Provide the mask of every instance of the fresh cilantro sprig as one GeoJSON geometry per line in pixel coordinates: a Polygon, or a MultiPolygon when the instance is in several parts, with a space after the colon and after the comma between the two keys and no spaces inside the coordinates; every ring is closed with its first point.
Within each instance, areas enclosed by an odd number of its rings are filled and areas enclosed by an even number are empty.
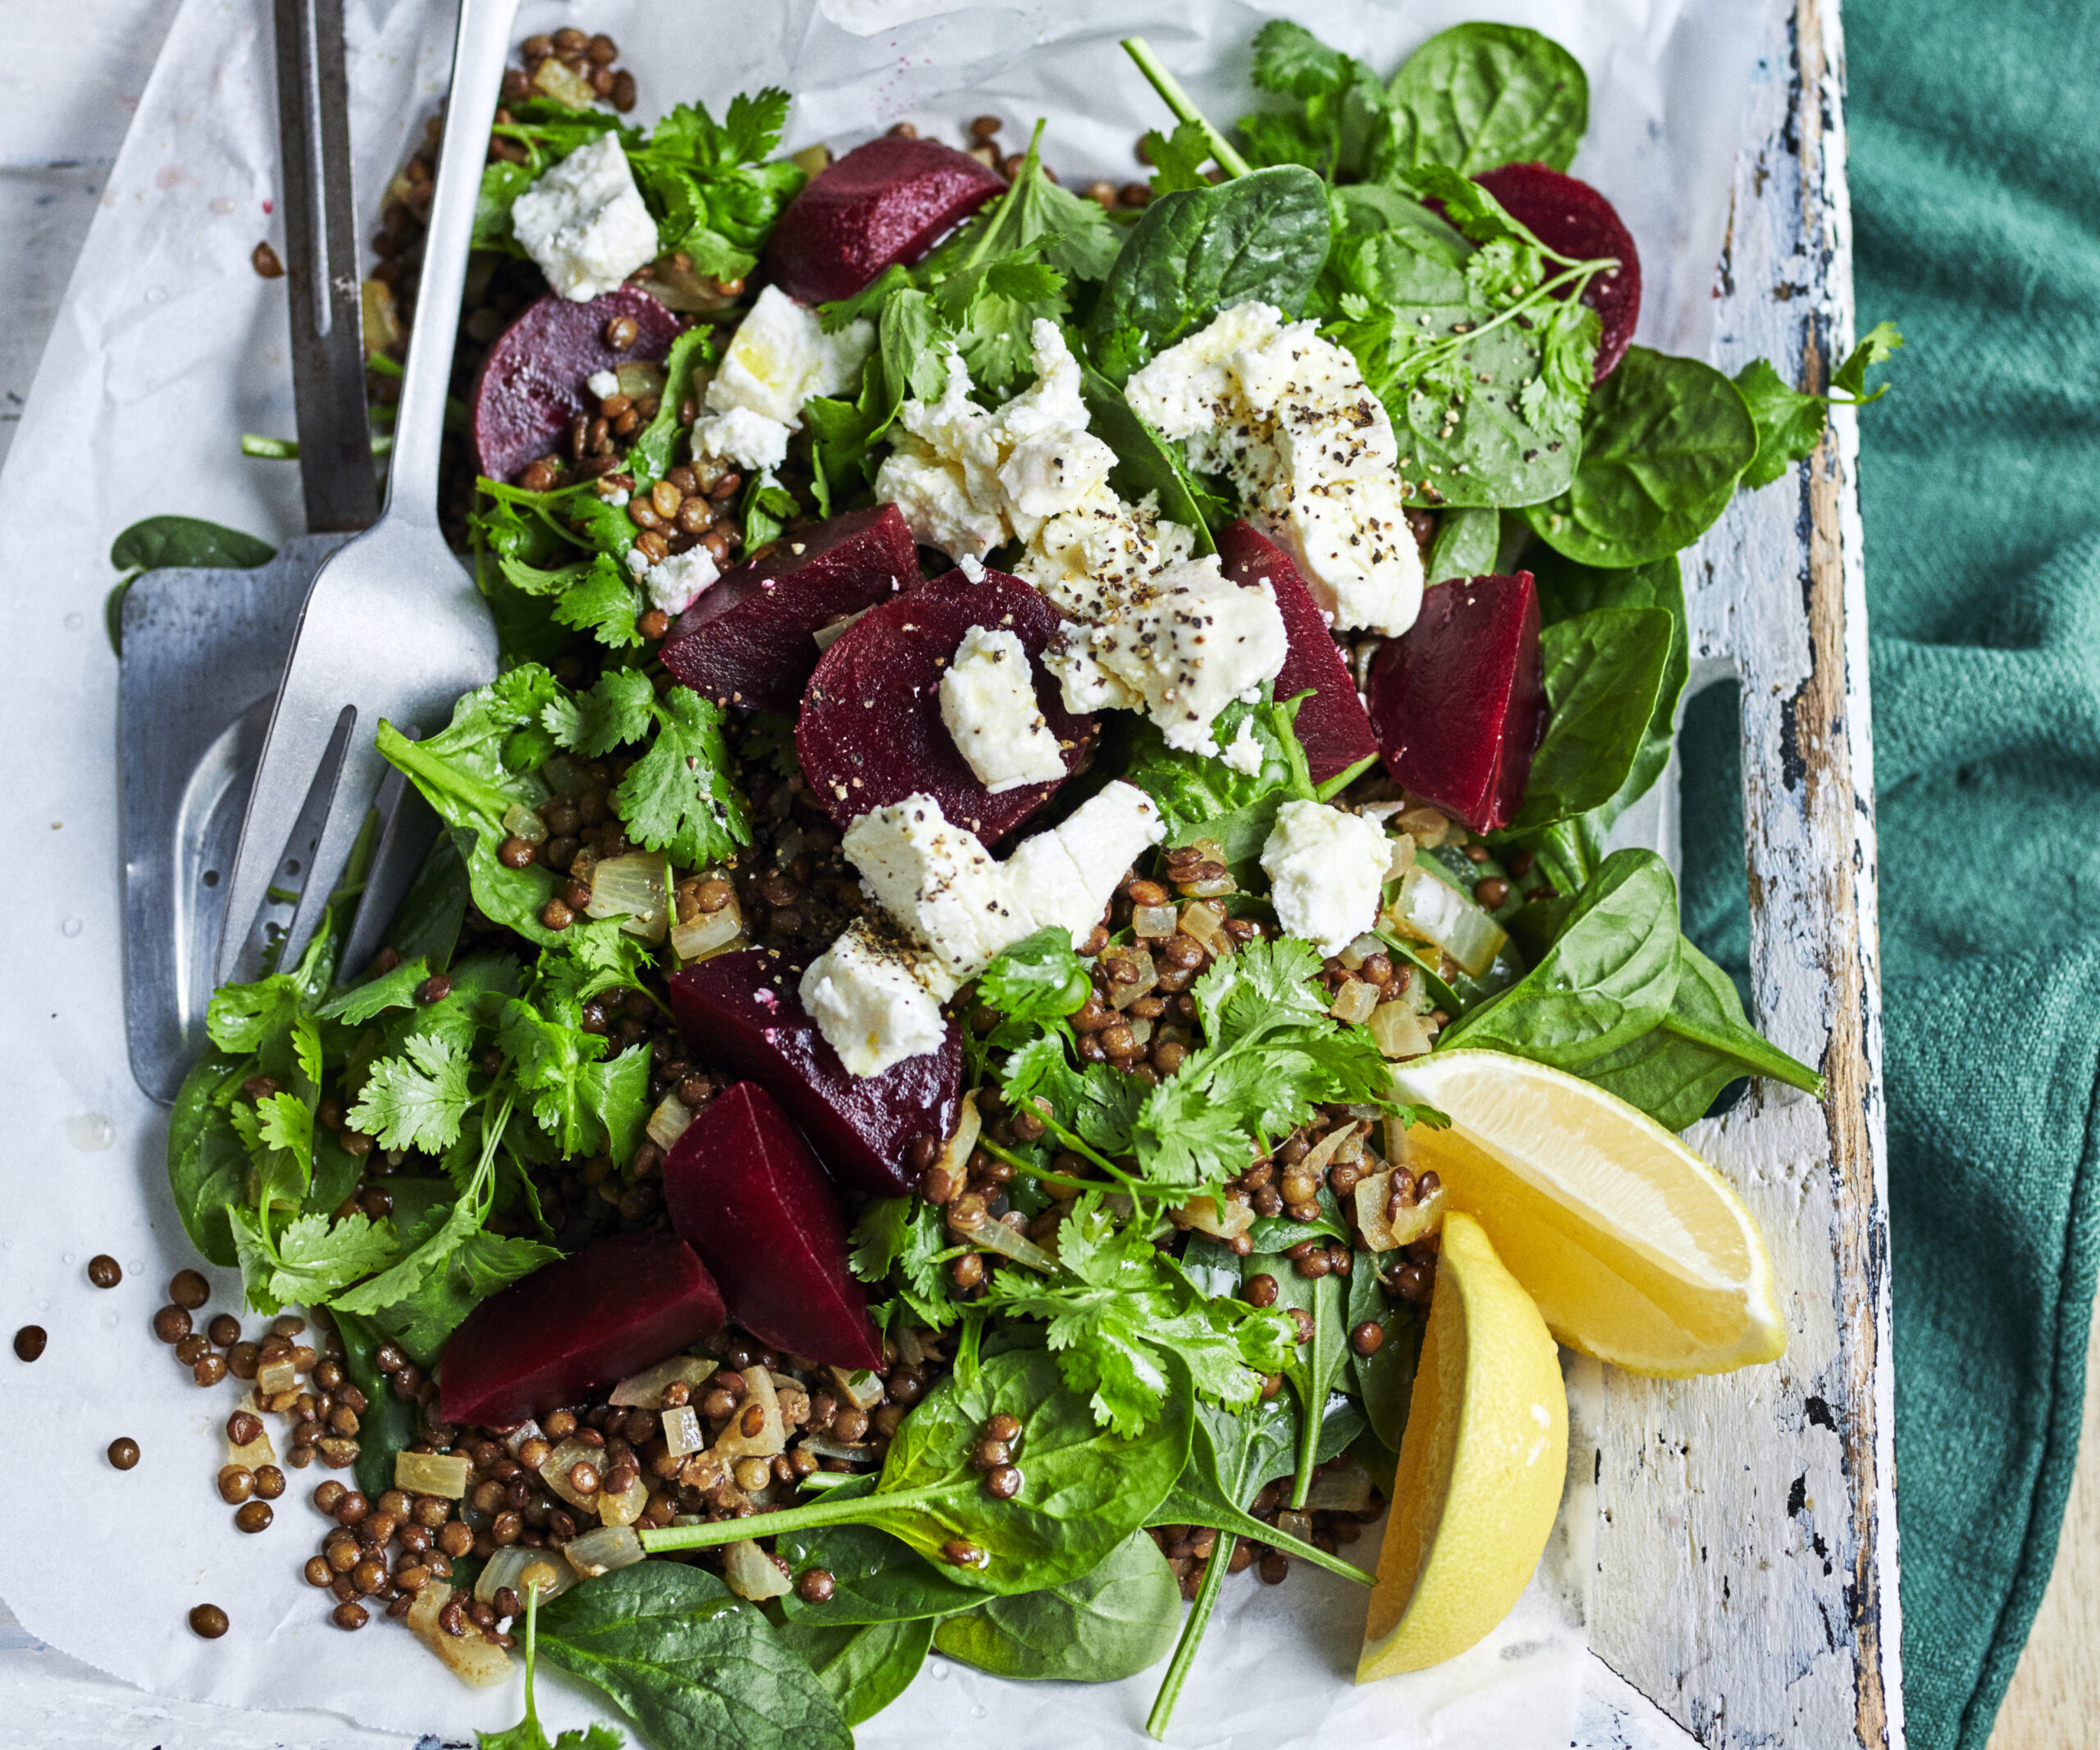
{"type": "Polygon", "coordinates": [[[619,1733],[610,1726],[596,1721],[586,1729],[566,1729],[550,1744],[536,1716],[535,1686],[538,1587],[524,1588],[524,1715],[518,1725],[497,1733],[477,1732],[477,1750],[620,1750],[623,1741],[619,1733]]]}
{"type": "Polygon", "coordinates": [[[1865,387],[1865,372],[1886,361],[1904,344],[1903,336],[1892,324],[1877,323],[1831,375],[1832,394],[1820,395],[1796,390],[1783,380],[1768,359],[1754,359],[1733,379],[1750,410],[1758,433],[1758,449],[1742,477],[1742,487],[1753,490],[1777,482],[1792,465],[1810,459],[1821,444],[1832,406],[1865,406],[1881,398],[1892,386],[1885,381],[1869,393],[1865,387]]]}

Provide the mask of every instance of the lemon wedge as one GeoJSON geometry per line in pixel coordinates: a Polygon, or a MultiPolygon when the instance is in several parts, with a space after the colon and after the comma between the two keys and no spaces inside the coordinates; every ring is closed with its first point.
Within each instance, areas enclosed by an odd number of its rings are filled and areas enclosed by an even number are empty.
{"type": "Polygon", "coordinates": [[[1786,1344],[1769,1254],[1753,1218],[1728,1185],[1675,1136],[1609,1092],[1559,1070],[1495,1052],[1460,1050],[1422,1057],[1395,1068],[1399,1097],[1432,1106],[1452,1119],[1448,1131],[1418,1124],[1407,1133],[1407,1166],[1417,1174],[1434,1170],[1445,1186],[1447,1207],[1476,1217],[1507,1268],[1534,1298],[1548,1327],[1560,1341],[1633,1372],[1670,1377],[1720,1372],[1778,1359],[1786,1344]]]}
{"type": "Polygon", "coordinates": [[[1461,1213],[1446,1218],[1439,1263],[1358,1671],[1359,1683],[1439,1663],[1471,1647],[1506,1616],[1534,1572],[1556,1516],[1564,1480],[1568,1436],[1566,1398],[1555,1346],[1529,1295],[1500,1260],[1481,1225],[1461,1213]]]}

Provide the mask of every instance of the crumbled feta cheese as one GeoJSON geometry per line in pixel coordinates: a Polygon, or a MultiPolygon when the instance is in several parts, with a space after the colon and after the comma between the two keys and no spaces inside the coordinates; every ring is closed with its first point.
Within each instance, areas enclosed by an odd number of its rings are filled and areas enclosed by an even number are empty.
{"type": "Polygon", "coordinates": [[[650,561],[646,554],[638,548],[630,548],[625,556],[625,564],[632,576],[640,578],[650,568],[650,561]]]}
{"type": "Polygon", "coordinates": [[[644,576],[645,588],[653,605],[673,617],[681,613],[718,579],[721,573],[711,553],[703,546],[696,546],[682,553],[669,555],[650,568],[644,576]]]}
{"type": "Polygon", "coordinates": [[[735,407],[725,412],[705,412],[694,423],[691,441],[693,455],[724,459],[746,470],[758,471],[778,468],[784,463],[791,428],[788,424],[745,407],[735,407]]]}
{"type": "Polygon", "coordinates": [[[938,684],[942,719],[974,774],[995,795],[1028,785],[1061,780],[1066,769],[1057,742],[1037,706],[1030,658],[1017,635],[1010,630],[973,626],[966,633],[938,684]]]}
{"type": "Polygon", "coordinates": [[[1259,859],[1271,883],[1271,898],[1279,922],[1288,934],[1311,940],[1326,957],[1336,953],[1375,921],[1394,848],[1378,823],[1326,804],[1300,800],[1284,802],[1259,859]]]}
{"type": "Polygon", "coordinates": [[[1232,770],[1249,776],[1256,776],[1260,773],[1265,761],[1265,751],[1254,734],[1253,719],[1243,719],[1234,740],[1224,748],[1221,756],[1224,763],[1232,770]]]}
{"type": "Polygon", "coordinates": [[[971,584],[982,583],[987,574],[987,569],[980,560],[972,555],[966,553],[957,556],[957,567],[971,584]]]}
{"type": "Polygon", "coordinates": [[[947,822],[936,798],[921,793],[864,814],[844,834],[842,850],[864,876],[863,887],[896,921],[928,946],[946,971],[958,981],[971,977],[1006,944],[1030,932],[1032,923],[1015,915],[1009,880],[974,833],[947,822]]]}
{"type": "Polygon", "coordinates": [[[1055,829],[1034,834],[1018,846],[1004,866],[1012,884],[1016,910],[1030,919],[1030,930],[1055,925],[1066,929],[1076,945],[1101,921],[1117,889],[1141,852],[1162,841],[1166,831],[1157,806],[1142,790],[1119,779],[1109,784],[1055,829]]]}
{"type": "Polygon", "coordinates": [[[997,476],[1002,459],[992,417],[971,400],[969,372],[959,352],[949,353],[943,393],[933,403],[909,398],[900,407],[896,449],[880,465],[875,487],[877,498],[895,502],[918,540],[956,556],[977,558],[1012,537],[1007,505],[997,476]]]}
{"type": "Polygon", "coordinates": [[[539,265],[554,290],[571,301],[588,301],[614,289],[658,253],[658,229],[634,183],[631,168],[617,137],[609,132],[596,136],[541,175],[513,204],[511,229],[520,246],[539,265]]]}
{"type": "Polygon", "coordinates": [[[1046,662],[1066,684],[1067,709],[1079,709],[1075,698],[1113,698],[1112,682],[1139,701],[1161,729],[1170,747],[1201,753],[1215,753],[1211,725],[1226,705],[1279,673],[1288,654],[1287,635],[1271,590],[1264,583],[1244,587],[1223,577],[1215,555],[1176,562],[1157,573],[1118,618],[1088,628],[1083,647],[1070,630],[1046,662]]]}
{"type": "Polygon", "coordinates": [[[850,1074],[862,1077],[877,1075],[908,1058],[939,1049],[947,1028],[939,1006],[956,989],[927,953],[864,918],[849,927],[804,973],[799,988],[801,1002],[850,1074]]]}
{"type": "Polygon", "coordinates": [[[593,396],[602,400],[619,392],[619,378],[615,372],[609,370],[601,370],[593,373],[587,378],[586,386],[593,396]]]}
{"type": "Polygon", "coordinates": [[[1406,523],[1391,419],[1346,351],[1319,336],[1315,322],[1285,325],[1274,307],[1251,301],[1224,312],[1200,332],[1162,353],[1131,377],[1126,389],[1132,408],[1170,439],[1184,440],[1192,467],[1226,475],[1255,514],[1293,554],[1321,605],[1340,628],[1365,627],[1395,636],[1412,625],[1418,610],[1423,579],[1419,554],[1406,523]]]}
{"type": "Polygon", "coordinates": [[[817,315],[770,285],[761,292],[735,333],[705,395],[705,408],[724,414],[739,408],[797,430],[801,404],[811,395],[835,395],[856,382],[874,340],[873,323],[859,320],[836,334],[826,334],[817,315]]]}

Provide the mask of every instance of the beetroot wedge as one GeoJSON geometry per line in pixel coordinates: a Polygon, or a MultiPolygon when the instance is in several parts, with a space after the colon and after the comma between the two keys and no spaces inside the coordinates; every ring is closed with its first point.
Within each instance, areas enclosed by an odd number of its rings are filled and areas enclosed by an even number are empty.
{"type": "Polygon", "coordinates": [[[1582,301],[1598,312],[1603,329],[1593,370],[1593,380],[1600,381],[1615,368],[1632,341],[1639,313],[1641,289],[1640,263],[1635,241],[1610,203],[1594,187],[1540,162],[1520,162],[1506,165],[1474,179],[1550,248],[1577,261],[1611,257],[1621,264],[1593,276],[1582,292],[1582,301]]]}
{"type": "Polygon", "coordinates": [[[943,673],[971,626],[1013,631],[1034,664],[1037,705],[1062,749],[1067,776],[1089,758],[1097,729],[1093,718],[1066,712],[1058,684],[1039,660],[1061,622],[1057,610],[1025,581],[989,569],[975,583],[956,569],[871,610],[834,642],[817,665],[805,693],[796,737],[799,758],[818,801],[842,827],[868,810],[923,792],[937,797],[948,821],[967,827],[988,845],[1007,836],[1040,809],[1059,788],[1059,782],[1028,785],[995,795],[973,774],[943,720],[938,692],[943,673]]]}
{"type": "Polygon", "coordinates": [[[872,1368],[881,1365],[881,1345],[867,1312],[865,1293],[848,1266],[848,1226],[838,1194],[803,1138],[769,1094],[753,1081],[737,1082],[704,1108],[673,1145],[662,1167],[665,1201],[675,1229],[719,1274],[732,1318],[769,1346],[844,1368],[872,1368]]]}
{"type": "Polygon", "coordinates": [[[813,179],[783,212],[766,250],[765,269],[780,289],[807,304],[847,298],[874,281],[891,264],[914,263],[948,231],[1007,186],[1002,179],[968,154],[936,142],[885,135],[851,150],[813,179]]]}
{"type": "Polygon", "coordinates": [[[1420,615],[1408,632],[1380,648],[1370,676],[1370,717],[1386,769],[1399,784],[1477,831],[1506,826],[1522,802],[1545,717],[1538,602],[1530,573],[1482,577],[1436,586],[1425,592],[1420,615]]]}
{"type": "Polygon", "coordinates": [[[587,404],[586,381],[593,374],[632,361],[661,362],[681,327],[678,316],[640,290],[624,286],[588,302],[573,303],[550,292],[528,307],[491,346],[474,387],[472,407],[472,436],[480,473],[506,483],[529,463],[556,450],[576,413],[596,410],[595,400],[587,404]],[[623,352],[610,348],[604,339],[609,322],[623,315],[636,323],[637,340],[623,352]]]}
{"type": "Polygon", "coordinates": [[[1290,555],[1244,519],[1228,524],[1219,537],[1218,549],[1225,575],[1244,586],[1266,579],[1272,590],[1286,630],[1289,654],[1274,683],[1274,697],[1281,701],[1311,690],[1299,706],[1294,725],[1315,783],[1320,783],[1379,752],[1377,743],[1343,656],[1330,634],[1327,622],[1290,555]]]}
{"type": "Polygon", "coordinates": [[[480,1304],[452,1335],[444,1351],[440,1374],[441,1414],[447,1422],[503,1428],[577,1402],[722,1327],[726,1318],[722,1295],[693,1250],[669,1234],[635,1232],[612,1235],[523,1278],[480,1304]]]}
{"type": "Polygon", "coordinates": [[[906,524],[893,504],[837,516],[783,541],[765,557],[735,568],[705,591],[678,619],[660,648],[664,665],[676,679],[719,704],[792,714],[800,707],[803,689],[821,654],[815,633],[918,583],[916,545],[906,524]]]}
{"type": "Polygon", "coordinates": [[[912,1144],[923,1135],[943,1140],[954,1130],[959,1105],[962,1060],[961,1035],[952,1025],[940,1050],[906,1058],[877,1076],[850,1076],[797,999],[801,966],[769,950],[753,948],[716,956],[676,975],[670,982],[670,1001],[682,1034],[694,1053],[759,1084],[795,1117],[838,1180],[872,1196],[905,1195],[916,1183],[907,1159],[912,1144]]]}

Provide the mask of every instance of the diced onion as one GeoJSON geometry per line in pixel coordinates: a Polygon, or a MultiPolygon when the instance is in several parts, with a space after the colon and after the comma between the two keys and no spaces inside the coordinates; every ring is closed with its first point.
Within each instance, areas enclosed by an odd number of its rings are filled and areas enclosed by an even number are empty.
{"type": "Polygon", "coordinates": [[[1172,1214],[1176,1223],[1219,1239],[1230,1241],[1250,1231],[1256,1217],[1250,1204],[1226,1199],[1222,1216],[1215,1200],[1207,1195],[1190,1199],[1172,1214]]]}
{"type": "Polygon", "coordinates": [[[715,1361],[687,1355],[677,1355],[619,1382],[613,1389],[608,1401],[614,1407],[662,1409],[664,1391],[672,1383],[682,1383],[694,1391],[708,1380],[718,1368],[715,1361]]]}
{"type": "Polygon", "coordinates": [[[497,1592],[508,1587],[523,1600],[524,1594],[523,1577],[527,1570],[536,1565],[545,1567],[552,1577],[539,1584],[539,1596],[543,1604],[574,1584],[577,1574],[548,1550],[514,1544],[499,1547],[486,1560],[474,1585],[473,1596],[481,1602],[493,1604],[497,1592]]]}
{"type": "Polygon", "coordinates": [[[789,155],[790,160],[810,176],[815,176],[827,168],[833,161],[832,153],[828,144],[819,142],[789,155]]]}
{"type": "Polygon", "coordinates": [[[646,1126],[646,1135],[664,1149],[669,1150],[692,1122],[693,1114],[673,1091],[667,1094],[651,1113],[646,1126]]]}
{"type": "Polygon", "coordinates": [[[597,1499],[597,1511],[601,1520],[606,1527],[625,1527],[637,1520],[648,1505],[647,1488],[639,1474],[623,1491],[614,1492],[601,1488],[597,1499]]]}
{"type": "Polygon", "coordinates": [[[740,910],[733,902],[715,912],[701,912],[673,927],[669,934],[671,947],[682,964],[690,965],[731,950],[743,943],[743,925],[740,910]]]}
{"type": "Polygon", "coordinates": [[[863,610],[844,616],[815,630],[811,636],[820,653],[828,650],[829,646],[859,620],[869,610],[863,610]]]}
{"type": "Polygon", "coordinates": [[[619,917],[621,930],[651,942],[662,941],[666,933],[669,908],[669,887],[667,863],[662,852],[637,851],[598,861],[591,875],[591,896],[585,909],[592,918],[619,917]]]}
{"type": "Polygon", "coordinates": [[[975,1090],[962,1096],[955,1130],[948,1137],[934,1165],[949,1174],[952,1183],[959,1187],[967,1178],[967,1163],[982,1134],[982,1122],[975,1090]]]}
{"type": "Polygon", "coordinates": [[[521,1448],[527,1440],[546,1438],[536,1421],[529,1419],[501,1437],[501,1441],[512,1459],[517,1459],[521,1448]]]}
{"type": "Polygon", "coordinates": [[[598,1512],[601,1489],[587,1495],[577,1491],[569,1477],[572,1468],[579,1462],[587,1462],[602,1476],[605,1462],[604,1451],[571,1437],[554,1446],[541,1466],[541,1477],[549,1487],[571,1506],[594,1515],[598,1512]]]}
{"type": "Polygon", "coordinates": [[[587,1579],[642,1561],[645,1555],[638,1536],[628,1524],[600,1527],[572,1539],[562,1551],[578,1578],[587,1579]]]}
{"type": "Polygon", "coordinates": [[[970,1242],[980,1250],[996,1253],[1024,1266],[1053,1275],[1058,1268],[1057,1260],[1051,1254],[1001,1220],[991,1219],[969,1236],[970,1242]]]}
{"type": "Polygon", "coordinates": [[[1422,848],[1434,848],[1444,843],[1453,830],[1453,822],[1439,810],[1427,805],[1418,805],[1404,811],[1393,823],[1397,831],[1407,834],[1422,848]]]}
{"type": "Polygon", "coordinates": [[[475,1633],[457,1636],[447,1633],[441,1625],[440,1615],[454,1592],[447,1583],[432,1578],[418,1590],[405,1620],[414,1635],[457,1676],[473,1687],[493,1687],[509,1682],[514,1666],[508,1651],[475,1633]]]}
{"type": "Polygon", "coordinates": [[[1110,970],[1109,984],[1112,1005],[1118,1010],[1124,1009],[1156,988],[1159,980],[1152,954],[1144,947],[1134,946],[1115,946],[1102,950],[1098,962],[1110,970]],[[1116,967],[1127,968],[1128,976],[1121,980],[1116,976],[1116,967]]]}
{"type": "Polygon", "coordinates": [[[666,386],[666,375],[660,365],[646,360],[626,360],[614,367],[619,392],[634,400],[662,396],[666,386]]]}
{"type": "Polygon", "coordinates": [[[519,803],[513,803],[505,811],[502,818],[502,825],[506,834],[536,845],[544,842],[549,834],[545,820],[538,812],[519,803]]]}
{"type": "Polygon", "coordinates": [[[1388,1221],[1395,1171],[1367,1176],[1358,1181],[1354,1192],[1358,1231],[1366,1246],[1374,1251],[1390,1251],[1413,1242],[1440,1228],[1445,1204],[1445,1190],[1440,1182],[1429,1195],[1400,1209],[1395,1220],[1388,1221]]]}
{"type": "Polygon", "coordinates": [[[786,1450],[787,1438],[775,1387],[765,1369],[755,1366],[743,1371],[746,1391],[711,1450],[725,1461],[748,1456],[770,1458],[786,1450]],[[755,1404],[760,1407],[764,1415],[757,1432],[747,1434],[742,1431],[746,1411],[755,1404]]]}
{"type": "Polygon", "coordinates": [[[1310,1542],[1312,1534],[1312,1527],[1309,1511],[1286,1510],[1278,1514],[1276,1525],[1279,1532],[1303,1542],[1310,1542]]]}
{"type": "Polygon", "coordinates": [[[683,1458],[702,1450],[707,1443],[696,1413],[691,1406],[682,1405],[664,1410],[660,1413],[661,1433],[669,1455],[683,1458]]]}
{"type": "Polygon", "coordinates": [[[589,109],[596,101],[596,92],[584,78],[551,54],[541,62],[532,77],[532,82],[543,95],[573,109],[589,109]]]}
{"type": "Polygon", "coordinates": [[[1172,906],[1162,905],[1135,907],[1133,914],[1133,929],[1134,935],[1144,939],[1166,939],[1176,934],[1179,927],[1178,914],[1172,906]]]}
{"type": "Polygon", "coordinates": [[[1414,839],[1404,833],[1395,839],[1386,880],[1389,881],[1403,878],[1415,862],[1416,846],[1414,839]]]}
{"type": "Polygon", "coordinates": [[[1453,885],[1429,871],[1427,866],[1418,864],[1403,879],[1399,893],[1386,916],[1401,934],[1427,941],[1443,950],[1467,972],[1477,977],[1487,970],[1508,939],[1506,933],[1486,911],[1453,885]]]}
{"type": "Polygon", "coordinates": [[[1432,1043],[1419,1013],[1404,1000],[1378,1003],[1370,1017],[1369,1030],[1384,1057],[1396,1059],[1417,1057],[1428,1051],[1432,1043]]]}
{"type": "Polygon", "coordinates": [[[870,1411],[881,1404],[884,1394],[884,1387],[881,1380],[870,1370],[859,1369],[849,1372],[833,1366],[829,1369],[842,1396],[856,1409],[870,1411]]]}
{"type": "Polygon", "coordinates": [[[260,1413],[261,1407],[253,1392],[244,1396],[240,1407],[255,1415],[258,1432],[253,1440],[239,1445],[229,1439],[226,1442],[226,1464],[244,1466],[251,1471],[276,1462],[276,1453],[260,1413]]]}
{"type": "Polygon", "coordinates": [[[1317,1143],[1299,1163],[1288,1170],[1318,1180],[1330,1163],[1352,1143],[1357,1141],[1368,1126],[1359,1122],[1340,1126],[1331,1131],[1317,1143]]]}
{"type": "Polygon", "coordinates": [[[1352,978],[1344,983],[1331,1008],[1331,1014],[1336,1019],[1350,1025],[1362,1024],[1370,1019],[1379,1006],[1377,987],[1361,980],[1352,978]]]}
{"type": "MultiPolygon", "coordinates": [[[[1237,891],[1236,883],[1228,872],[1219,877],[1201,880],[1177,882],[1177,890],[1185,897],[1218,898],[1237,891]]],[[[1192,847],[1201,861],[1226,866],[1228,861],[1223,847],[1216,839],[1203,838],[1194,841],[1192,847]]]]}
{"type": "Polygon", "coordinates": [[[1128,1023],[1135,1043],[1140,1046],[1148,1045],[1150,1042],[1153,1030],[1153,1023],[1145,1017],[1135,1017],[1128,1023]]]}
{"type": "Polygon", "coordinates": [[[395,1487],[409,1493],[459,1500],[464,1496],[472,1480],[472,1460],[463,1455],[450,1456],[404,1451],[396,1455],[394,1474],[395,1487]]]}
{"type": "MultiPolygon", "coordinates": [[[[819,1458],[827,1457],[851,1461],[869,1461],[874,1457],[874,1450],[870,1445],[844,1442],[825,1434],[809,1434],[804,1436],[797,1448],[819,1458]]],[[[809,1485],[806,1478],[802,1485],[806,1489],[809,1485]]]]}
{"type": "Polygon", "coordinates": [[[1231,939],[1224,927],[1227,914],[1225,906],[1217,901],[1199,899],[1189,902],[1181,908],[1180,929],[1216,956],[1221,957],[1231,952],[1231,939]]]}
{"type": "Polygon", "coordinates": [[[1325,1464],[1319,1477],[1312,1485],[1307,1495],[1306,1511],[1335,1511],[1356,1513],[1367,1510],[1371,1503],[1372,1479],[1367,1469],[1351,1457],[1345,1455],[1325,1464]]]}
{"type": "Polygon", "coordinates": [[[255,1387],[258,1395],[265,1397],[297,1389],[298,1373],[295,1364],[288,1354],[282,1357],[262,1363],[258,1367],[255,1379],[255,1387]]]}
{"type": "Polygon", "coordinates": [[[760,1550],[755,1540],[745,1539],[724,1546],[724,1574],[729,1589],[741,1597],[755,1602],[785,1596],[791,1591],[790,1580],[774,1559],[760,1550]]]}

